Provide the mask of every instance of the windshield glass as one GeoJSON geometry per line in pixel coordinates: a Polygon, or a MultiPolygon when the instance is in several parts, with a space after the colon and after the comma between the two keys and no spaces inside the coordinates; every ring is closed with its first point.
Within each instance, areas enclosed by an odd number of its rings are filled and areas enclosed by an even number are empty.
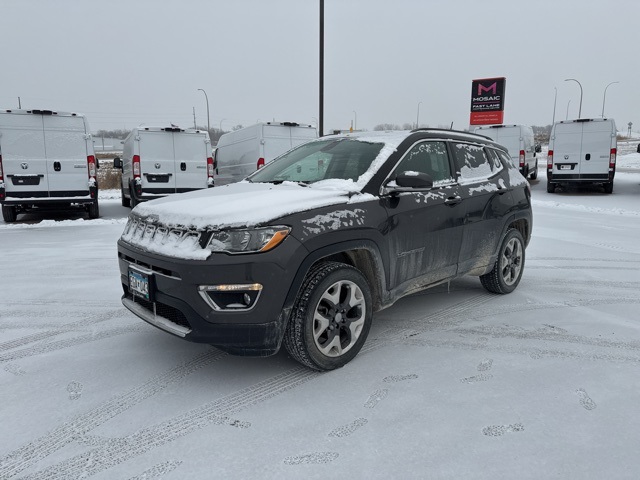
{"type": "Polygon", "coordinates": [[[249,181],[258,183],[262,182],[277,183],[287,181],[306,183],[312,183],[329,179],[357,180],[368,169],[383,147],[384,143],[365,142],[347,138],[334,138],[321,141],[316,141],[301,145],[277,158],[255,173],[248,177],[249,181]]]}

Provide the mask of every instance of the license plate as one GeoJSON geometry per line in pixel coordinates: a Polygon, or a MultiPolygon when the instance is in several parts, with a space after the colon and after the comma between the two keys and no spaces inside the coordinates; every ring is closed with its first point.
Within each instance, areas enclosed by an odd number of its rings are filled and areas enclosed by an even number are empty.
{"type": "Polygon", "coordinates": [[[136,270],[130,268],[128,272],[129,280],[129,288],[133,295],[144,299],[148,301],[152,301],[153,293],[153,285],[152,281],[153,277],[151,277],[146,273],[136,270]]]}
{"type": "Polygon", "coordinates": [[[562,170],[569,170],[571,169],[571,165],[561,165],[560,168],[562,170]]]}

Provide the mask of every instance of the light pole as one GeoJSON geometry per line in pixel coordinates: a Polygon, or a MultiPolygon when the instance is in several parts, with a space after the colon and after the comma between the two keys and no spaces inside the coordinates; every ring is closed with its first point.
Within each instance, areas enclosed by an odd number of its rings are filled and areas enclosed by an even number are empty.
{"type": "Polygon", "coordinates": [[[203,92],[205,96],[207,107],[207,118],[208,134],[210,131],[210,123],[209,110],[209,106],[208,97],[204,89],[198,89],[198,90],[203,92]]]}
{"type": "Polygon", "coordinates": [[[565,120],[569,119],[568,118],[568,115],[569,107],[571,100],[569,100],[567,104],[566,116],[565,120]]]}
{"type": "Polygon", "coordinates": [[[610,83],[605,87],[603,98],[602,113],[602,118],[604,118],[604,114],[605,104],[606,94],[607,90],[610,85],[620,83],[619,81],[615,81],[610,83]]]}
{"type": "Polygon", "coordinates": [[[222,133],[222,124],[224,120],[227,120],[224,118],[220,120],[219,129],[222,133]]]}
{"type": "Polygon", "coordinates": [[[557,99],[557,87],[554,87],[555,92],[554,103],[553,116],[552,125],[552,127],[555,122],[556,107],[557,99]]]}
{"type": "Polygon", "coordinates": [[[357,130],[357,114],[355,110],[353,111],[354,115],[354,130],[357,130]]]}
{"type": "Polygon", "coordinates": [[[417,105],[417,112],[416,125],[416,129],[419,128],[419,118],[420,106],[422,102],[420,100],[417,105]]]}
{"type": "Polygon", "coordinates": [[[571,79],[565,79],[565,81],[575,81],[579,86],[581,91],[580,100],[579,110],[578,119],[582,118],[581,117],[581,108],[582,102],[583,90],[581,85],[579,81],[575,79],[569,78],[571,79]]]}

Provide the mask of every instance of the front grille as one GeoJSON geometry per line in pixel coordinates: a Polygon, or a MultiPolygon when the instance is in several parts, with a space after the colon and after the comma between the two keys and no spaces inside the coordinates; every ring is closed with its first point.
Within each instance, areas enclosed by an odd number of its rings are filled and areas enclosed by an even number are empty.
{"type": "MultiPolygon", "coordinates": [[[[176,324],[190,329],[192,328],[185,316],[180,310],[160,302],[155,302],[156,309],[155,311],[156,315],[160,316],[176,324]]],[[[152,313],[154,312],[154,303],[137,297],[134,298],[132,294],[128,293],[127,295],[128,299],[141,306],[152,313]]]]}

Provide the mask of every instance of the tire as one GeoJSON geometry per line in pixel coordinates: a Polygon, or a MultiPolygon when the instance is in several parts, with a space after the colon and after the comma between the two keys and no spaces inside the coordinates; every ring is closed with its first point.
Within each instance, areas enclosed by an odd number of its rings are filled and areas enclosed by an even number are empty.
{"type": "Polygon", "coordinates": [[[99,217],[99,206],[98,201],[94,201],[96,202],[89,204],[87,211],[88,211],[88,215],[89,219],[95,219],[99,217]]]}
{"type": "Polygon", "coordinates": [[[611,194],[613,191],[613,181],[602,184],[604,188],[604,193],[609,194],[611,194]]]}
{"type": "Polygon", "coordinates": [[[519,283],[523,273],[525,261],[525,247],[524,240],[520,232],[515,229],[509,229],[502,241],[497,259],[492,270],[487,274],[480,276],[480,280],[484,288],[493,293],[502,294],[510,293],[516,288],[519,283]]]}
{"type": "Polygon", "coordinates": [[[537,163],[533,170],[530,170],[530,177],[528,177],[532,180],[536,180],[538,176],[538,174],[537,163]]]}
{"type": "Polygon", "coordinates": [[[3,220],[7,223],[12,223],[16,221],[17,219],[17,210],[15,206],[8,206],[2,205],[2,214],[3,220]]]}
{"type": "Polygon", "coordinates": [[[325,371],[331,370],[344,366],[357,355],[367,338],[372,322],[372,300],[369,285],[361,272],[352,266],[335,262],[322,262],[312,268],[305,278],[295,302],[284,336],[284,345],[289,354],[298,362],[314,370],[325,371]]]}
{"type": "Polygon", "coordinates": [[[124,192],[124,188],[121,183],[121,203],[123,207],[130,207],[130,199],[125,196],[124,192]]]}
{"type": "Polygon", "coordinates": [[[129,205],[131,209],[135,208],[135,206],[139,203],[136,198],[132,186],[131,182],[129,185],[129,190],[130,198],[129,205]]]}
{"type": "Polygon", "coordinates": [[[555,184],[552,183],[548,181],[547,184],[547,193],[554,193],[555,191],[555,184]]]}

